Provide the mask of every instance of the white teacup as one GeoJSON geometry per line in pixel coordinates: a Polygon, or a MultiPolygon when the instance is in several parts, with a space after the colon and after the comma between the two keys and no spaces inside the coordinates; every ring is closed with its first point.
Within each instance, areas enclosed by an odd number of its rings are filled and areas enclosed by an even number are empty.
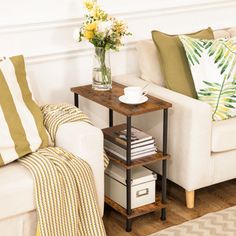
{"type": "Polygon", "coordinates": [[[147,94],[147,91],[143,90],[143,88],[141,87],[134,86],[130,86],[125,88],[124,89],[124,94],[126,99],[131,102],[140,101],[141,98],[147,94]]]}

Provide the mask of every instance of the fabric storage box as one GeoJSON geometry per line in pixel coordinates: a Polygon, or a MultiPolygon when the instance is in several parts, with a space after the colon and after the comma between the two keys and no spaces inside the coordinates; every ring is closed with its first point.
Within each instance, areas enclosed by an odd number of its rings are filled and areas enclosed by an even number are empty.
{"type": "MultiPolygon", "coordinates": [[[[155,202],[156,188],[156,180],[157,176],[155,173],[144,167],[138,167],[132,169],[131,180],[132,178],[131,185],[131,209],[132,209],[148,204],[155,202]]],[[[107,197],[108,197],[126,209],[126,170],[120,166],[114,163],[110,163],[109,167],[106,169],[105,176],[105,193],[107,197]]]]}

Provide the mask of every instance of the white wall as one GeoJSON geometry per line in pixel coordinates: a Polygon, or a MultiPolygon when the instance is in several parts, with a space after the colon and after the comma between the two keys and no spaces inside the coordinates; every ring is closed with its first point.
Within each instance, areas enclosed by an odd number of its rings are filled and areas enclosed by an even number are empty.
{"type": "MultiPolygon", "coordinates": [[[[69,89],[70,87],[82,84],[87,84],[91,82],[92,57],[92,47],[85,43],[77,44],[73,42],[72,35],[75,28],[80,26],[84,12],[82,5],[82,0],[9,0],[7,1],[1,0],[0,15],[0,55],[13,55],[21,53],[25,55],[29,74],[35,91],[35,95],[41,103],[52,102],[73,102],[73,97],[69,89]]],[[[112,71],[113,75],[128,73],[138,73],[138,68],[135,53],[135,42],[140,39],[151,38],[150,31],[153,29],[158,29],[170,33],[183,33],[198,30],[202,28],[210,26],[216,29],[236,26],[236,0],[120,0],[98,0],[105,9],[111,13],[127,21],[133,36],[128,38],[125,42],[125,45],[119,53],[112,53],[112,71]]]]}

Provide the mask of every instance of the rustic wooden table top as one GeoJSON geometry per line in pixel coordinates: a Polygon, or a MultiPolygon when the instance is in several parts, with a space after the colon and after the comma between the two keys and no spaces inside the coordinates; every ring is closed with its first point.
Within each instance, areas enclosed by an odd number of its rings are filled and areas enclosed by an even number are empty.
{"type": "Polygon", "coordinates": [[[99,91],[92,89],[92,85],[78,86],[79,87],[70,88],[72,92],[86,98],[115,111],[122,114],[126,116],[132,116],[141,114],[154,111],[170,108],[172,104],[152,96],[148,95],[147,94],[148,100],[148,101],[142,104],[137,105],[133,105],[125,104],[119,101],[119,97],[124,94],[123,90],[125,86],[122,85],[115,82],[113,82],[112,86],[112,90],[108,91],[99,91]]]}

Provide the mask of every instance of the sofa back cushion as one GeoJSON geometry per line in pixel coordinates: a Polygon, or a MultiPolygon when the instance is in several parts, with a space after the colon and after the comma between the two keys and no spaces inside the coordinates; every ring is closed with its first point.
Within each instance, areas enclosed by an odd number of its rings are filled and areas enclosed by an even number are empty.
{"type": "Polygon", "coordinates": [[[236,27],[233,27],[227,30],[230,34],[230,37],[235,37],[236,35],[236,27]]]}
{"type": "MultiPolygon", "coordinates": [[[[146,39],[148,40],[141,40],[137,42],[136,47],[137,52],[138,60],[141,76],[142,79],[151,82],[160,86],[165,86],[163,73],[162,70],[160,62],[160,54],[157,49],[154,43],[151,39],[146,39]]],[[[231,28],[227,30],[217,30],[213,32],[214,36],[214,38],[228,38],[236,35],[236,26],[235,28],[231,28]]]]}
{"type": "Polygon", "coordinates": [[[0,62],[0,139],[0,166],[11,162],[27,154],[37,150],[39,148],[48,146],[49,141],[47,132],[43,124],[43,117],[40,109],[34,101],[26,79],[26,73],[24,60],[23,56],[17,56],[5,59],[0,62]]]}
{"type": "Polygon", "coordinates": [[[164,78],[162,70],[160,63],[160,55],[154,44],[152,40],[140,40],[136,45],[138,60],[140,70],[141,74],[141,78],[149,82],[151,82],[161,86],[164,86],[164,78]]]}

